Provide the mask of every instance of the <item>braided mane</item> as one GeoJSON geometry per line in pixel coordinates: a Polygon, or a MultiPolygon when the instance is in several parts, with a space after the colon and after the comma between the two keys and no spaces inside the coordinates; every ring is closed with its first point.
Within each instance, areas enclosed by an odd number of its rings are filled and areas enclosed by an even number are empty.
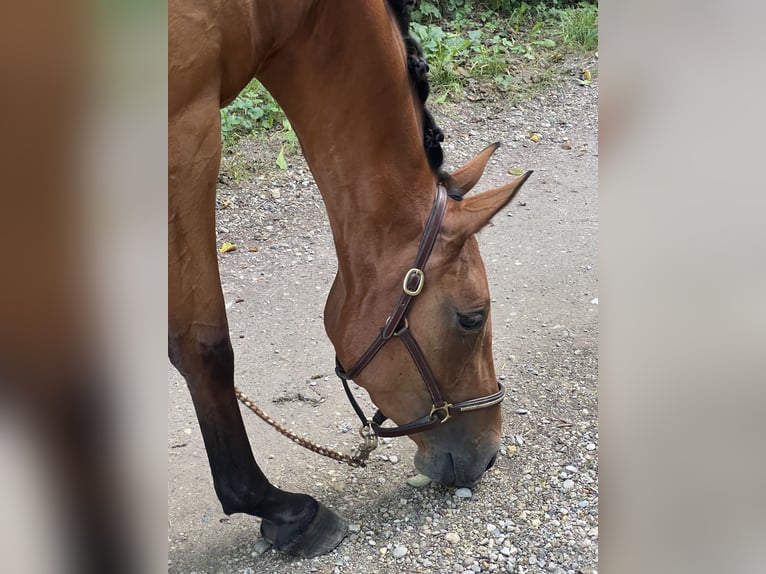
{"type": "Polygon", "coordinates": [[[386,0],[396,20],[406,48],[408,73],[414,89],[418,96],[422,106],[423,123],[423,145],[430,167],[439,180],[449,188],[450,176],[442,169],[443,159],[443,151],[440,143],[444,140],[443,132],[437,125],[432,115],[425,106],[430,90],[427,74],[429,69],[421,47],[410,33],[410,7],[414,4],[414,0],[386,0]]]}

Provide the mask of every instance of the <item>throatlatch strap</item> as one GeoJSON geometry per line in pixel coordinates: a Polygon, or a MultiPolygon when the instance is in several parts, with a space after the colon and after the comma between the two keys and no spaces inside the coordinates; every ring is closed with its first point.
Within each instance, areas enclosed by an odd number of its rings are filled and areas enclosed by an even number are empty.
{"type": "MultiPolygon", "coordinates": [[[[412,267],[405,276],[409,283],[416,281],[415,285],[406,284],[407,290],[421,292],[417,288],[425,280],[422,273],[435,244],[440,232],[442,220],[446,211],[447,201],[446,189],[440,185],[437,189],[435,201],[425,227],[423,237],[420,244],[412,267]],[[420,273],[412,273],[413,269],[422,272],[420,273]]],[[[401,295],[397,304],[383,327],[376,338],[364,353],[346,373],[348,379],[354,380],[372,360],[385,343],[399,330],[414,297],[405,290],[401,295]]]]}
{"type": "Polygon", "coordinates": [[[341,381],[349,401],[363,425],[364,426],[368,425],[370,421],[365,416],[361,408],[352,393],[348,384],[347,376],[336,354],[336,374],[341,381]]]}

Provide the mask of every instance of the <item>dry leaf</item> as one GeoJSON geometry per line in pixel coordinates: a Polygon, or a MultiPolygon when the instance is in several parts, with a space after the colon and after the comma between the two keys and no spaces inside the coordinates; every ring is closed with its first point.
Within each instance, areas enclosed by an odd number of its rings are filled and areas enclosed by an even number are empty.
{"type": "Polygon", "coordinates": [[[249,252],[256,252],[260,249],[256,246],[250,246],[248,249],[249,252]]]}
{"type": "Polygon", "coordinates": [[[587,69],[586,68],[583,72],[583,79],[586,81],[591,81],[592,78],[591,75],[590,71],[587,69]]]}
{"type": "Polygon", "coordinates": [[[523,170],[521,169],[509,169],[508,172],[508,174],[516,176],[520,176],[523,172],[523,170]]]}
{"type": "Polygon", "coordinates": [[[221,206],[222,208],[226,208],[230,207],[233,203],[232,201],[227,199],[227,200],[224,201],[221,206]]]}
{"type": "Polygon", "coordinates": [[[538,133],[535,132],[530,135],[530,140],[531,140],[536,143],[540,141],[541,137],[542,136],[538,133]]]}
{"type": "Polygon", "coordinates": [[[233,251],[237,249],[236,245],[230,242],[224,242],[219,249],[220,254],[221,253],[227,253],[233,251]]]}

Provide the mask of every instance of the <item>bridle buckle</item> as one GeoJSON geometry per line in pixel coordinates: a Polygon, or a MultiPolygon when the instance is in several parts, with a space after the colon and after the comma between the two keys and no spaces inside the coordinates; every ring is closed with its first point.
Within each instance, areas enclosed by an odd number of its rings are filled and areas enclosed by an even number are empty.
{"type": "Polygon", "coordinates": [[[433,418],[436,413],[443,412],[444,416],[443,418],[437,414],[436,416],[442,424],[449,420],[452,416],[449,409],[453,407],[453,405],[449,403],[446,403],[438,407],[433,405],[429,414],[429,418],[433,418]]]}
{"type": "Polygon", "coordinates": [[[423,288],[424,284],[424,272],[418,268],[411,268],[405,275],[403,282],[403,290],[405,294],[413,297],[419,295],[423,288]],[[413,277],[417,279],[417,284],[415,288],[409,288],[409,283],[413,277]]]}

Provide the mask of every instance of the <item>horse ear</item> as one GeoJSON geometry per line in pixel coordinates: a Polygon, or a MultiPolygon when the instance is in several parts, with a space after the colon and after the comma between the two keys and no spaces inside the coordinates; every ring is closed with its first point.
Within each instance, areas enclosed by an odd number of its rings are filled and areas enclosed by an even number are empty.
{"type": "Polygon", "coordinates": [[[530,170],[506,185],[476,195],[459,202],[452,203],[452,215],[448,224],[449,228],[447,235],[464,240],[482,229],[491,219],[498,212],[510,202],[533,172],[530,170]]]}
{"type": "Polygon", "coordinates": [[[491,156],[501,145],[498,141],[484,148],[479,154],[462,166],[454,171],[451,175],[453,187],[450,191],[456,191],[461,197],[472,189],[482,176],[488,161],[491,156]]]}

